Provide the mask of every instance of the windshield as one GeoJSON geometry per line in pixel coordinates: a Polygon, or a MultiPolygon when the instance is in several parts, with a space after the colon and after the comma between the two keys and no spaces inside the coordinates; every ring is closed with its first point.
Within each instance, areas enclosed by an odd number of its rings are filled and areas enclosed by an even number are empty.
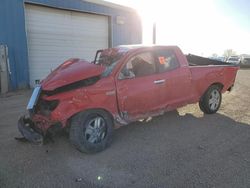
{"type": "Polygon", "coordinates": [[[106,68],[102,74],[103,76],[107,76],[112,72],[114,68],[122,57],[123,57],[126,52],[126,51],[116,48],[111,48],[103,50],[98,50],[96,56],[94,63],[101,66],[105,66],[106,68]]]}

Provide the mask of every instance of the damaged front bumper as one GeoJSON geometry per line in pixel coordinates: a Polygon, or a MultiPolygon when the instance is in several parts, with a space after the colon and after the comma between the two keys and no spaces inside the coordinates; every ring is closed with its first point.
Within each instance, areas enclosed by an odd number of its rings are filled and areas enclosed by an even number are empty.
{"type": "Polygon", "coordinates": [[[44,139],[44,136],[35,129],[34,124],[30,118],[25,118],[25,116],[23,116],[19,118],[18,123],[18,129],[19,131],[25,139],[36,144],[42,144],[44,139]]]}

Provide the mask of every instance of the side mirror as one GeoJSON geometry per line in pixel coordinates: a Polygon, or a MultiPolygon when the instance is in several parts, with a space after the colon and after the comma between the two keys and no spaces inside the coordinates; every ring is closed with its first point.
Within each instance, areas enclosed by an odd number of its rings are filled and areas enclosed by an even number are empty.
{"type": "Polygon", "coordinates": [[[131,72],[129,69],[125,68],[121,71],[122,73],[125,77],[129,77],[130,76],[130,72],[131,72]]]}
{"type": "Polygon", "coordinates": [[[119,75],[119,79],[130,79],[135,77],[135,74],[130,70],[126,68],[122,69],[122,70],[119,75]]]}

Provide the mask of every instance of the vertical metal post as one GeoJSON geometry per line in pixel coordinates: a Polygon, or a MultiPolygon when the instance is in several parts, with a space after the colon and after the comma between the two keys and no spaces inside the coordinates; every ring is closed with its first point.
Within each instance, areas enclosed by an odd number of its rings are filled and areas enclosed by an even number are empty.
{"type": "Polygon", "coordinates": [[[153,44],[156,44],[156,22],[154,22],[153,25],[153,44]]]}
{"type": "Polygon", "coordinates": [[[7,93],[8,91],[9,74],[8,57],[8,49],[6,45],[0,45],[0,87],[1,93],[7,93]]]}

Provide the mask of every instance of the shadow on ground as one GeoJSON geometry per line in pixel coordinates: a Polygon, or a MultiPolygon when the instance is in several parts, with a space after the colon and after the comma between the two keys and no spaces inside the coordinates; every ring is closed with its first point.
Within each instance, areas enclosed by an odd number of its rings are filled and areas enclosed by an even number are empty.
{"type": "Polygon", "coordinates": [[[28,143],[19,143],[12,138],[18,134],[15,124],[15,120],[6,124],[2,122],[0,128],[0,140],[1,144],[0,151],[0,187],[250,187],[250,152],[249,148],[250,138],[250,125],[238,122],[230,118],[219,113],[212,115],[205,115],[201,117],[196,117],[192,114],[179,115],[178,111],[173,111],[152,119],[151,121],[146,123],[137,122],[121,128],[115,131],[113,143],[110,148],[100,153],[90,155],[81,153],[70,145],[67,134],[60,134],[55,137],[55,142],[47,144],[43,146],[38,146],[28,143]]]}

